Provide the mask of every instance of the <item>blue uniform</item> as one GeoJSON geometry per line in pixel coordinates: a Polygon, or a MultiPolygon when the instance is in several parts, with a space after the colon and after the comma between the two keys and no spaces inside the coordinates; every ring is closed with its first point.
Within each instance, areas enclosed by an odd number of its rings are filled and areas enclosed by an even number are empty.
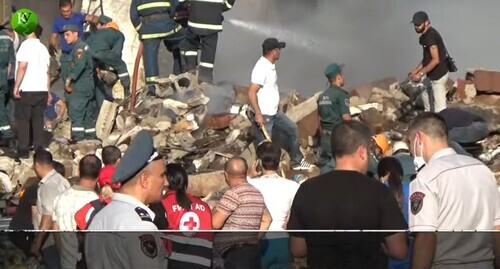
{"type": "Polygon", "coordinates": [[[58,35],[62,53],[60,57],[61,71],[61,77],[63,82],[66,81],[67,75],[68,75],[71,58],[70,54],[72,49],[70,45],[66,41],[64,38],[64,33],[63,29],[65,25],[74,25],[78,27],[80,40],[84,40],[83,29],[83,25],[85,21],[87,14],[81,13],[75,13],[73,12],[70,18],[66,19],[60,16],[55,19],[53,23],[52,29],[52,33],[57,33],[58,35]]]}

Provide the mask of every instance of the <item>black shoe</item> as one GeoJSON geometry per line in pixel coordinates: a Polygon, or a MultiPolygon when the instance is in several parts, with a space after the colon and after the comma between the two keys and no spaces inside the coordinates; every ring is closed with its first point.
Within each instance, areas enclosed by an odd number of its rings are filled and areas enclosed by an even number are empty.
{"type": "Polygon", "coordinates": [[[28,150],[18,150],[17,156],[15,156],[19,159],[28,159],[30,157],[29,152],[28,150]]]}
{"type": "Polygon", "coordinates": [[[3,138],[1,139],[0,140],[0,147],[5,148],[10,147],[12,143],[13,138],[3,138]]]}

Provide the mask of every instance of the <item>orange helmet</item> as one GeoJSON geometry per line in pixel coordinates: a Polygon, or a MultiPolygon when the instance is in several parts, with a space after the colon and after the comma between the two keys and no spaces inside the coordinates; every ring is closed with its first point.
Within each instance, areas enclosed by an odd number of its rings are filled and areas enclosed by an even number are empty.
{"type": "Polygon", "coordinates": [[[114,30],[119,30],[119,26],[114,22],[110,22],[106,24],[106,27],[116,29],[114,30]]]}
{"type": "Polygon", "coordinates": [[[380,153],[384,154],[388,151],[390,147],[389,145],[389,141],[386,135],[382,134],[378,134],[372,137],[376,144],[381,150],[382,152],[380,153]]]}

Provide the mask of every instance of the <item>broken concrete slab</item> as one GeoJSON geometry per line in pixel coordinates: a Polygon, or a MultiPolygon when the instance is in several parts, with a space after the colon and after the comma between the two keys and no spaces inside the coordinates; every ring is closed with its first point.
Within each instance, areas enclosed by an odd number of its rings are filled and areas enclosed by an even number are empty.
{"type": "Polygon", "coordinates": [[[223,171],[214,171],[216,172],[204,173],[189,176],[189,182],[187,191],[194,196],[199,197],[205,198],[206,197],[210,197],[212,194],[222,190],[228,187],[224,177],[223,171]]]}
{"type": "Polygon", "coordinates": [[[117,111],[118,113],[118,104],[110,101],[104,100],[99,113],[96,124],[96,135],[99,139],[104,140],[112,131],[113,126],[115,122],[117,111]]]}

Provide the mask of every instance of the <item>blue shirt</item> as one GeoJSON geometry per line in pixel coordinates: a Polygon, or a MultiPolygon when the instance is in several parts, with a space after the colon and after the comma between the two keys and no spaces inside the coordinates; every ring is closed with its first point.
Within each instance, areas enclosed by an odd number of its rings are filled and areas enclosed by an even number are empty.
{"type": "Polygon", "coordinates": [[[64,38],[63,26],[70,24],[77,26],[79,29],[79,35],[80,39],[84,40],[83,29],[83,25],[85,22],[86,14],[82,13],[77,13],[73,12],[70,18],[66,19],[60,16],[54,20],[52,28],[52,32],[59,34],[59,40],[62,52],[65,53],[70,53],[72,49],[70,45],[66,41],[64,38]]]}
{"type": "MultiPolygon", "coordinates": [[[[410,237],[410,244],[409,246],[407,258],[403,260],[399,260],[389,259],[389,269],[410,269],[411,262],[413,249],[413,241],[410,237]]],[[[409,190],[410,182],[404,182],[403,180],[402,184],[403,194],[403,204],[402,206],[403,214],[407,222],[408,222],[409,205],[408,200],[409,202],[409,190]]]]}
{"type": "Polygon", "coordinates": [[[52,100],[52,102],[47,107],[44,113],[44,115],[46,119],[53,120],[57,118],[57,113],[55,108],[56,104],[60,99],[56,94],[51,92],[52,100]]]}

